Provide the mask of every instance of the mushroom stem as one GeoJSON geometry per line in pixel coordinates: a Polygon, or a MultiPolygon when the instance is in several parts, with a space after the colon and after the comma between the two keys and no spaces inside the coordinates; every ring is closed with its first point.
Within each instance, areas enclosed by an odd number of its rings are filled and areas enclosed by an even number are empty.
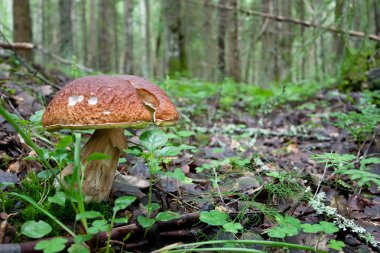
{"type": "MultiPolygon", "coordinates": [[[[113,181],[119,158],[123,149],[127,147],[123,129],[97,129],[93,134],[89,140],[84,146],[81,152],[81,156],[82,164],[85,165],[84,179],[82,187],[86,202],[95,201],[99,202],[100,201],[107,200],[112,188],[113,181]],[[90,161],[86,163],[87,158],[94,153],[102,153],[111,156],[111,159],[97,160],[90,161]]],[[[72,174],[72,165],[68,165],[61,173],[61,178],[69,174],[72,174]]]]}

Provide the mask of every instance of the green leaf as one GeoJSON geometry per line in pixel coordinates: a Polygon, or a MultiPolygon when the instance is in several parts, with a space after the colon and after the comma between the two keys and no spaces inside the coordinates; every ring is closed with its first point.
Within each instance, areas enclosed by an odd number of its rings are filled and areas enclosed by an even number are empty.
{"type": "Polygon", "coordinates": [[[174,178],[181,182],[182,183],[190,184],[192,183],[192,179],[185,176],[185,175],[182,170],[183,169],[177,168],[172,172],[168,171],[167,173],[166,171],[166,175],[172,178],[174,178]]]}
{"type": "Polygon", "coordinates": [[[128,217],[124,217],[122,218],[116,218],[114,219],[114,223],[128,223],[129,219],[128,217]]]}
{"type": "Polygon", "coordinates": [[[73,143],[73,139],[72,136],[66,136],[64,137],[57,143],[55,148],[58,149],[67,149],[65,148],[69,146],[69,145],[73,143]]]}
{"type": "Polygon", "coordinates": [[[106,220],[96,220],[92,223],[92,227],[88,228],[88,233],[92,234],[96,234],[100,232],[105,232],[109,230],[109,225],[108,225],[106,220]]]}
{"type": "Polygon", "coordinates": [[[176,133],[176,134],[181,137],[189,137],[195,134],[194,131],[191,131],[183,130],[176,133]]]}
{"type": "Polygon", "coordinates": [[[113,212],[115,213],[126,208],[133,203],[136,199],[136,197],[132,196],[122,196],[115,200],[114,206],[113,208],[113,212]]]}
{"type": "Polygon", "coordinates": [[[65,249],[65,244],[66,244],[68,240],[64,238],[60,237],[59,237],[48,240],[43,240],[37,243],[34,249],[37,250],[43,250],[44,253],[52,253],[59,252],[65,249]]]}
{"type": "Polygon", "coordinates": [[[52,231],[52,227],[47,223],[44,221],[41,220],[37,222],[35,221],[28,221],[24,223],[21,227],[21,234],[23,234],[27,236],[27,237],[34,238],[34,239],[41,238],[46,235],[52,231]]]}
{"type": "Polygon", "coordinates": [[[307,233],[318,233],[323,231],[323,227],[319,224],[302,224],[301,227],[302,227],[304,232],[307,233]]]}
{"type": "Polygon", "coordinates": [[[97,218],[102,217],[102,214],[100,212],[94,211],[87,211],[80,213],[76,214],[76,221],[78,221],[82,219],[93,219],[97,218]]]}
{"type": "Polygon", "coordinates": [[[65,204],[66,198],[64,193],[62,192],[56,192],[54,196],[50,197],[48,197],[48,202],[57,204],[61,206],[65,206],[65,204]]]}
{"type": "Polygon", "coordinates": [[[136,156],[141,156],[143,153],[143,149],[141,147],[135,146],[131,146],[133,147],[128,147],[128,149],[125,149],[124,152],[126,152],[128,154],[136,156]]]}
{"type": "Polygon", "coordinates": [[[217,226],[221,226],[227,223],[227,221],[228,215],[225,213],[217,210],[213,210],[209,212],[205,211],[202,211],[200,214],[200,218],[199,218],[201,221],[210,225],[217,226]]]}
{"type": "Polygon", "coordinates": [[[84,246],[81,244],[80,244],[74,243],[76,244],[72,244],[68,250],[69,253],[90,253],[89,249],[88,249],[84,246]]]}
{"type": "Polygon", "coordinates": [[[111,159],[112,157],[112,156],[107,154],[95,152],[96,153],[93,153],[87,157],[86,161],[89,162],[95,160],[104,160],[111,159]]]}
{"type": "Polygon", "coordinates": [[[149,203],[151,204],[147,204],[145,207],[144,205],[144,209],[146,209],[148,213],[153,213],[155,211],[160,209],[160,205],[157,203],[149,203]]]}
{"type": "Polygon", "coordinates": [[[37,177],[43,179],[48,179],[56,175],[59,171],[58,169],[54,169],[52,170],[43,170],[37,174],[37,177]]]}
{"type": "Polygon", "coordinates": [[[150,151],[156,150],[158,148],[163,146],[167,143],[168,139],[166,135],[162,131],[154,130],[150,130],[146,131],[140,135],[140,141],[143,146],[150,151]]]}
{"type": "Polygon", "coordinates": [[[156,219],[156,220],[163,221],[167,221],[179,218],[180,216],[179,214],[174,212],[168,211],[164,212],[161,212],[157,214],[156,219]]]}
{"type": "Polygon", "coordinates": [[[171,157],[176,156],[183,150],[179,147],[177,146],[166,146],[168,147],[164,147],[161,149],[156,151],[155,153],[157,157],[171,157]]]}
{"type": "Polygon", "coordinates": [[[272,228],[268,230],[267,235],[268,233],[268,236],[275,238],[285,238],[287,234],[286,228],[278,226],[273,228],[272,228]]]}
{"type": "Polygon", "coordinates": [[[229,223],[224,224],[223,227],[225,231],[230,232],[234,234],[238,233],[238,229],[239,230],[243,229],[242,225],[239,223],[227,222],[229,223]]]}
{"type": "Polygon", "coordinates": [[[344,242],[340,241],[332,240],[330,240],[327,246],[332,249],[339,251],[342,251],[344,246],[345,246],[344,242]]]}
{"type": "Polygon", "coordinates": [[[331,222],[321,221],[320,224],[322,227],[324,232],[328,234],[332,234],[338,232],[339,230],[339,229],[335,224],[331,222]]]}
{"type": "Polygon", "coordinates": [[[140,215],[137,220],[138,220],[138,222],[142,227],[146,229],[147,228],[148,228],[152,227],[155,223],[156,222],[155,219],[150,219],[140,215]]]}
{"type": "Polygon", "coordinates": [[[89,240],[92,239],[93,235],[89,234],[79,234],[81,235],[77,235],[74,239],[74,241],[76,244],[80,244],[89,240]]]}

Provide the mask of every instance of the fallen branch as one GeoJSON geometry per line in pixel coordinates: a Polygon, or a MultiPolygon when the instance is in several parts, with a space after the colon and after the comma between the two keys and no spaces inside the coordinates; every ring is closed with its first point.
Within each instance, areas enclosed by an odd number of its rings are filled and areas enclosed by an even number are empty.
{"type": "Polygon", "coordinates": [[[19,49],[26,50],[30,50],[34,48],[34,45],[30,43],[25,42],[21,42],[5,43],[0,42],[0,47],[4,49],[17,50],[21,50],[19,49]]]}
{"type": "Polygon", "coordinates": [[[342,29],[335,26],[323,26],[318,24],[305,21],[282,16],[275,15],[268,13],[264,13],[256,11],[250,10],[246,10],[238,8],[235,8],[218,4],[215,4],[210,1],[202,1],[202,2],[195,0],[188,0],[191,2],[195,3],[223,9],[231,11],[237,11],[243,13],[247,15],[259,16],[275,20],[279,22],[286,22],[307,27],[317,28],[335,33],[342,34],[346,34],[353,37],[366,38],[375,41],[380,42],[380,36],[373,34],[365,34],[364,32],[351,30],[342,29]]]}

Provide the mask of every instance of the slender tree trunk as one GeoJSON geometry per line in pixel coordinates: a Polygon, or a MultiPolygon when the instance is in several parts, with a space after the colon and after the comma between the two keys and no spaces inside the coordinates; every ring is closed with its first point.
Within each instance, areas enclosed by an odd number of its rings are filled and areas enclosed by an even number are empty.
{"type": "Polygon", "coordinates": [[[99,27],[98,48],[98,52],[100,52],[100,55],[98,57],[98,66],[101,71],[108,72],[111,70],[111,46],[112,48],[110,41],[110,29],[108,21],[109,21],[109,1],[101,1],[103,0],[99,1],[98,15],[99,27]]]}
{"type": "MultiPolygon", "coordinates": [[[[218,13],[218,72],[219,70],[218,77],[219,81],[223,80],[225,78],[226,74],[226,64],[225,55],[226,57],[225,48],[225,38],[226,34],[227,16],[226,10],[219,8],[218,13]]],[[[220,5],[224,6],[227,4],[227,0],[220,0],[219,3],[220,5]]]]}
{"type": "MultiPolygon", "coordinates": [[[[46,40],[47,38],[46,33],[46,28],[47,18],[48,18],[46,14],[46,0],[42,0],[41,5],[41,16],[42,20],[41,37],[41,46],[44,48],[46,48],[46,44],[47,46],[48,44],[46,40]]],[[[42,65],[45,65],[46,61],[46,57],[45,54],[42,54],[42,65]]]]}
{"type": "MultiPolygon", "coordinates": [[[[275,46],[273,32],[274,27],[272,20],[268,20],[268,24],[266,29],[263,34],[261,42],[261,69],[260,74],[261,72],[261,77],[259,81],[259,86],[263,87],[269,82],[274,81],[274,71],[275,59],[274,55],[275,51],[275,46]]],[[[262,0],[263,7],[263,13],[272,13],[272,0],[262,0]]]]}
{"type": "Polygon", "coordinates": [[[86,0],[81,0],[81,21],[82,39],[83,59],[84,65],[87,66],[89,58],[88,57],[88,47],[87,36],[88,36],[87,32],[87,28],[86,9],[86,0]]]}
{"type": "Polygon", "coordinates": [[[125,31],[126,43],[125,50],[124,69],[126,74],[133,74],[134,72],[134,57],[133,52],[134,48],[133,41],[133,22],[132,24],[133,18],[132,20],[133,12],[133,5],[132,0],[125,0],[124,4],[125,10],[125,31]]]}
{"type": "Polygon", "coordinates": [[[89,53],[88,62],[89,66],[94,67],[92,68],[97,68],[98,49],[97,44],[97,30],[96,19],[95,0],[91,0],[90,3],[90,34],[89,53]]]}
{"type": "MultiPolygon", "coordinates": [[[[305,4],[303,1],[299,1],[298,4],[298,11],[301,20],[305,20],[305,4]]],[[[301,45],[302,51],[306,52],[306,48],[305,41],[306,41],[305,34],[305,27],[303,26],[301,26],[301,45]]],[[[302,56],[301,59],[301,79],[304,80],[305,78],[305,58],[307,57],[302,56]]],[[[303,55],[306,55],[306,53],[303,53],[303,55]]]]}
{"type": "MultiPolygon", "coordinates": [[[[282,29],[284,32],[282,33],[281,46],[280,50],[282,57],[281,62],[282,60],[282,66],[279,70],[284,73],[281,74],[281,79],[285,79],[291,81],[293,77],[292,74],[292,70],[293,58],[292,49],[294,37],[292,33],[293,33],[293,25],[288,23],[283,23],[282,25],[282,29]]],[[[283,13],[283,16],[290,17],[293,15],[291,13],[292,9],[291,0],[283,0],[282,3],[281,9],[283,13]]]]}
{"type": "Polygon", "coordinates": [[[71,12],[72,4],[72,0],[60,0],[59,3],[60,25],[60,51],[59,51],[62,56],[68,58],[69,56],[70,58],[73,53],[72,27],[71,12]]]}
{"type": "Polygon", "coordinates": [[[117,4],[117,0],[112,0],[114,1],[110,1],[111,6],[110,10],[111,14],[112,27],[113,43],[112,42],[113,48],[113,71],[118,72],[119,72],[119,52],[118,33],[118,19],[117,4]]]}
{"type": "Polygon", "coordinates": [[[206,80],[214,80],[214,73],[212,72],[215,72],[213,67],[209,67],[213,64],[211,60],[213,55],[213,51],[212,50],[213,46],[212,25],[213,8],[212,8],[206,4],[210,1],[208,0],[204,0],[204,5],[203,9],[204,11],[203,18],[204,16],[203,25],[203,35],[204,39],[203,52],[203,63],[204,67],[203,76],[206,80]]]}
{"type": "MultiPolygon", "coordinates": [[[[342,34],[335,34],[335,44],[336,62],[338,63],[341,61],[343,54],[345,46],[345,42],[342,34]]],[[[343,21],[342,19],[344,8],[344,4],[345,0],[336,0],[335,11],[335,22],[337,26],[337,27],[341,28],[342,26],[343,21]]]]}
{"type": "Polygon", "coordinates": [[[144,0],[145,14],[145,23],[146,27],[145,31],[146,33],[145,37],[146,37],[145,41],[146,49],[146,56],[147,70],[147,74],[149,78],[152,74],[152,64],[151,49],[152,51],[151,44],[151,35],[150,16],[150,5],[149,0],[144,0]]]}
{"type": "MultiPolygon", "coordinates": [[[[13,0],[13,38],[14,42],[28,42],[33,43],[32,24],[29,0],[13,0]]],[[[32,50],[17,50],[17,53],[22,57],[29,61],[33,60],[32,50]]]]}
{"type": "Polygon", "coordinates": [[[375,31],[376,35],[380,35],[380,2],[379,4],[378,0],[373,0],[373,9],[375,21],[375,31]]]}
{"type": "MultiPolygon", "coordinates": [[[[229,62],[230,60],[229,67],[229,76],[231,76],[236,82],[240,82],[241,80],[240,56],[239,43],[239,23],[238,12],[236,11],[232,11],[230,17],[231,15],[231,20],[229,32],[229,44],[230,52],[229,56],[230,56],[229,62]]],[[[239,6],[239,0],[229,0],[231,7],[235,10],[237,10],[239,6]]]]}

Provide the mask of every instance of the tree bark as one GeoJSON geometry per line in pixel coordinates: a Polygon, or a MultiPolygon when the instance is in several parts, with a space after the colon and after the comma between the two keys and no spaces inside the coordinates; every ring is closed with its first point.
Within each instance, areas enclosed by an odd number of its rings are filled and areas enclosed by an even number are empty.
{"type": "Polygon", "coordinates": [[[98,48],[97,52],[101,52],[98,55],[98,67],[101,71],[105,72],[109,72],[111,69],[111,45],[109,21],[109,1],[103,1],[99,1],[98,16],[99,27],[98,48]]]}
{"type": "Polygon", "coordinates": [[[91,67],[96,68],[98,64],[97,63],[98,54],[97,49],[98,51],[97,42],[97,30],[96,19],[95,0],[91,0],[90,3],[90,35],[89,52],[88,63],[91,67]]]}
{"type": "Polygon", "coordinates": [[[378,1],[379,0],[373,0],[373,7],[375,22],[375,31],[376,35],[380,35],[380,5],[378,1]]]}
{"type": "Polygon", "coordinates": [[[182,1],[174,0],[164,0],[165,18],[165,22],[167,35],[168,57],[168,62],[169,74],[172,74],[178,72],[186,73],[188,71],[187,58],[186,46],[185,37],[183,30],[181,17],[182,1]]]}
{"type": "Polygon", "coordinates": [[[114,0],[110,2],[112,4],[111,9],[112,27],[113,27],[112,32],[113,30],[113,61],[114,59],[113,66],[114,64],[113,69],[115,72],[119,72],[119,52],[118,33],[118,19],[117,4],[117,0],[114,0]]]}
{"type": "Polygon", "coordinates": [[[83,58],[83,62],[86,67],[88,64],[89,59],[88,55],[88,51],[87,32],[87,28],[86,9],[86,0],[81,0],[81,21],[82,39],[83,58]]]}
{"type": "MultiPolygon", "coordinates": [[[[268,20],[267,28],[263,35],[261,42],[261,63],[262,61],[261,70],[261,77],[258,84],[262,87],[267,83],[273,81],[275,78],[274,71],[275,59],[274,55],[275,51],[275,46],[273,32],[274,27],[272,22],[268,20]]],[[[272,0],[263,0],[262,5],[264,13],[272,13],[272,0]]]]}
{"type": "MultiPolygon", "coordinates": [[[[281,46],[279,54],[282,56],[281,59],[282,63],[280,69],[282,73],[281,75],[281,79],[285,79],[291,81],[293,77],[292,74],[292,68],[293,60],[292,47],[294,38],[292,29],[293,25],[288,23],[284,23],[282,24],[282,28],[281,30],[283,31],[281,40],[280,44],[281,46]]],[[[290,0],[284,0],[280,3],[282,3],[281,10],[283,14],[284,15],[282,16],[291,17],[292,5],[291,6],[292,1],[290,0]]]]}
{"type": "Polygon", "coordinates": [[[133,5],[132,0],[125,0],[124,4],[125,12],[125,38],[126,43],[125,50],[124,69],[126,74],[134,74],[134,57],[133,52],[134,48],[133,39],[133,18],[132,20],[133,14],[133,5]]]}
{"type": "MultiPolygon", "coordinates": [[[[13,42],[26,42],[33,43],[32,24],[29,0],[13,0],[13,42]]],[[[32,50],[25,50],[21,49],[16,51],[20,56],[29,61],[33,60],[32,50]]]]}
{"type": "Polygon", "coordinates": [[[72,0],[60,0],[59,3],[60,25],[60,36],[59,34],[60,40],[59,39],[60,44],[60,48],[59,53],[63,56],[67,58],[69,55],[70,57],[73,52],[72,27],[71,12],[72,4],[72,0]]]}
{"type": "MultiPolygon", "coordinates": [[[[226,65],[225,54],[226,56],[225,49],[225,38],[226,32],[227,18],[227,14],[225,9],[220,8],[218,11],[218,80],[221,81],[225,78],[226,74],[226,65]]],[[[219,3],[220,5],[224,6],[227,4],[227,0],[220,0],[219,3]]]]}
{"type": "Polygon", "coordinates": [[[239,21],[238,12],[237,10],[239,6],[239,0],[229,0],[230,3],[229,3],[233,10],[236,10],[230,13],[231,20],[229,32],[229,45],[230,51],[229,58],[230,56],[229,63],[229,73],[228,75],[233,78],[235,82],[240,82],[241,80],[240,54],[239,45],[239,21]]]}
{"type": "MultiPolygon", "coordinates": [[[[341,61],[343,54],[345,46],[345,42],[342,34],[336,34],[335,37],[335,44],[336,62],[338,63],[341,61]]],[[[341,28],[342,26],[343,20],[342,20],[344,8],[344,4],[345,0],[336,0],[335,11],[335,23],[338,28],[341,28]]]]}
{"type": "Polygon", "coordinates": [[[147,77],[150,77],[152,74],[152,60],[151,53],[152,55],[151,48],[151,35],[150,16],[150,5],[149,0],[144,0],[145,14],[145,26],[146,24],[145,33],[146,31],[145,39],[146,55],[147,73],[147,77]]]}

